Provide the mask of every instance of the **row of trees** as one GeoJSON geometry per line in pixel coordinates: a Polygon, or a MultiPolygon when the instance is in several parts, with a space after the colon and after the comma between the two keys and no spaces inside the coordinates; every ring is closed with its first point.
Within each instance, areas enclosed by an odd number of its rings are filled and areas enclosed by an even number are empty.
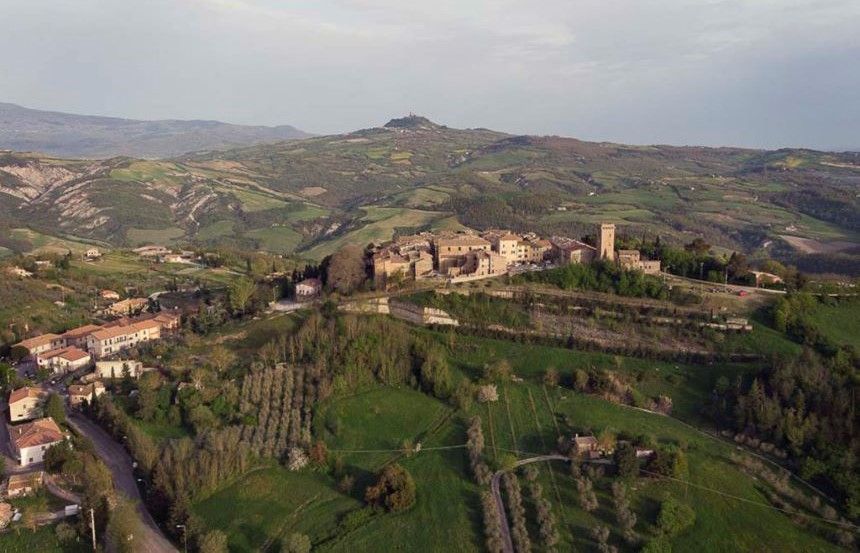
{"type": "Polygon", "coordinates": [[[300,366],[280,365],[274,368],[249,374],[243,381],[240,399],[240,410],[244,423],[242,427],[242,438],[258,456],[283,458],[290,449],[298,446],[310,448],[313,407],[318,395],[318,383],[324,376],[313,366],[306,365],[300,366]]]}
{"type": "Polygon", "coordinates": [[[510,471],[503,474],[502,479],[507,501],[507,508],[511,521],[511,535],[514,546],[518,553],[529,553],[531,550],[531,542],[526,524],[525,513],[525,509],[522,502],[522,496],[521,489],[518,478],[514,472],[510,471]]]}
{"type": "Polygon", "coordinates": [[[525,478],[528,483],[528,487],[531,499],[535,507],[536,520],[538,525],[541,542],[547,552],[554,552],[555,548],[559,541],[559,535],[554,515],[553,515],[550,502],[543,496],[543,490],[541,485],[538,481],[538,470],[531,465],[525,468],[524,473],[525,478]]]}

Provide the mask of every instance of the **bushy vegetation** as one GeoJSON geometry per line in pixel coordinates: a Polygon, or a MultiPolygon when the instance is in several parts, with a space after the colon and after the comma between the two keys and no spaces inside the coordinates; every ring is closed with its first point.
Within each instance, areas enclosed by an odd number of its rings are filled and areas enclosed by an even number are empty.
{"type": "Polygon", "coordinates": [[[603,262],[588,264],[575,263],[551,270],[525,273],[512,278],[512,282],[520,284],[529,282],[550,284],[566,290],[578,289],[617,294],[623,296],[663,299],[668,298],[668,290],[659,278],[645,274],[639,271],[627,271],[612,263],[603,262]]]}

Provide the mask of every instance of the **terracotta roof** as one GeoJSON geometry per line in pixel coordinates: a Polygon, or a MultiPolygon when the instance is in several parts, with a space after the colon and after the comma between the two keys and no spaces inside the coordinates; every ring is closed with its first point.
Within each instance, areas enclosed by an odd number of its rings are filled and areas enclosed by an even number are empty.
{"type": "Polygon", "coordinates": [[[104,389],[104,385],[100,382],[95,382],[90,384],[84,385],[70,385],[68,388],[68,392],[69,396],[82,396],[87,398],[91,397],[94,390],[99,388],[104,389]]]}
{"type": "Polygon", "coordinates": [[[102,328],[101,326],[91,324],[87,324],[82,326],[70,329],[63,333],[62,337],[69,338],[77,338],[85,336],[93,332],[102,328]]]}
{"type": "Polygon", "coordinates": [[[153,328],[161,328],[161,323],[156,320],[145,320],[134,323],[127,327],[135,331],[153,328]]]}
{"type": "Polygon", "coordinates": [[[24,387],[11,391],[9,398],[9,404],[11,404],[26,398],[40,398],[48,394],[40,388],[30,387],[24,387]]]}
{"type": "Polygon", "coordinates": [[[9,427],[9,432],[16,445],[17,449],[45,445],[61,441],[64,437],[59,427],[51,417],[38,419],[28,423],[9,427]]]}
{"type": "Polygon", "coordinates": [[[113,327],[104,328],[91,334],[96,340],[102,341],[108,339],[126,335],[135,332],[128,326],[115,326],[113,327]]]}
{"type": "Polygon", "coordinates": [[[70,347],[65,349],[56,356],[72,362],[91,357],[90,356],[89,353],[86,352],[76,347],[70,347]]]}
{"type": "Polygon", "coordinates": [[[436,240],[437,246],[489,246],[490,244],[488,241],[478,236],[470,235],[461,235],[448,238],[440,238],[436,240]]]}
{"type": "Polygon", "coordinates": [[[9,476],[8,486],[7,490],[12,491],[35,486],[42,483],[44,475],[44,471],[36,471],[36,472],[17,474],[13,474],[9,476]]]}
{"type": "Polygon", "coordinates": [[[597,439],[593,436],[574,436],[574,443],[578,446],[590,446],[595,445],[598,443],[597,439]]]}
{"type": "Polygon", "coordinates": [[[23,347],[29,350],[38,347],[42,346],[46,344],[50,344],[54,339],[60,338],[60,336],[56,334],[48,333],[21,341],[16,346],[23,347]]]}

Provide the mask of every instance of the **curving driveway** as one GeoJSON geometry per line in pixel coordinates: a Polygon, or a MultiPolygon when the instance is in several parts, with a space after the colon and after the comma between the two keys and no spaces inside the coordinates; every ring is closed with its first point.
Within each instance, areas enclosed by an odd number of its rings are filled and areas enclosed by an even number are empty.
{"type": "MultiPolygon", "coordinates": [[[[491,480],[491,490],[494,497],[499,515],[500,523],[503,539],[503,548],[505,553],[515,553],[515,551],[510,533],[510,528],[507,519],[504,505],[500,489],[500,478],[508,470],[499,470],[494,473],[491,480]]],[[[570,461],[569,457],[559,454],[548,454],[519,460],[509,469],[512,470],[524,465],[537,462],[556,460],[566,461],[570,461]]],[[[601,459],[597,460],[584,460],[583,462],[598,464],[613,464],[607,459],[601,459]]]]}

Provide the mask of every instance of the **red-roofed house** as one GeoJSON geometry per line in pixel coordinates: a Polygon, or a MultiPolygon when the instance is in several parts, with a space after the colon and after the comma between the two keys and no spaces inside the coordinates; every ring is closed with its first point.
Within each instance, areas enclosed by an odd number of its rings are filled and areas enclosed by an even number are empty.
{"type": "Polygon", "coordinates": [[[47,396],[47,392],[41,388],[31,387],[24,387],[11,391],[8,402],[11,422],[19,422],[29,420],[43,416],[43,406],[47,396]]]}
{"type": "Polygon", "coordinates": [[[45,452],[51,446],[61,442],[66,438],[54,420],[50,417],[46,417],[23,424],[9,427],[10,445],[15,456],[19,461],[21,466],[26,466],[43,461],[45,452]]]}
{"type": "Polygon", "coordinates": [[[39,367],[49,368],[56,372],[71,372],[86,366],[91,362],[91,355],[75,346],[61,348],[36,355],[36,360],[39,367]]]}
{"type": "Polygon", "coordinates": [[[68,389],[69,404],[73,407],[77,407],[85,402],[91,402],[94,396],[97,397],[101,395],[105,392],[105,387],[103,383],[98,381],[84,385],[70,385],[68,389]]]}
{"type": "Polygon", "coordinates": [[[96,359],[111,355],[145,342],[159,339],[161,335],[161,323],[154,320],[145,320],[125,326],[119,326],[101,329],[90,334],[88,338],[88,349],[91,355],[96,359]]]}
{"type": "Polygon", "coordinates": [[[12,347],[24,350],[30,356],[65,346],[65,339],[60,335],[48,333],[21,341],[12,347]]]}

